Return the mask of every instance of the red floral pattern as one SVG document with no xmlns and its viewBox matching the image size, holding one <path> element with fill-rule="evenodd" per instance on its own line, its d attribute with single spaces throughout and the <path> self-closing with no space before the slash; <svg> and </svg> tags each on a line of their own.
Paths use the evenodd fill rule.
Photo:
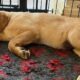
<svg viewBox="0 0 80 80">
<path fill-rule="evenodd" d="M 5 78 L 9 77 L 8 76 L 3 70 L 0 70 L 0 76 L 3 76 Z"/>
<path fill-rule="evenodd" d="M 20 65 L 21 67 L 20 66 L 21 71 L 26 72 L 30 72 L 32 68 L 33 69 L 37 67 L 37 66 L 36 62 L 32 60 L 23 60 Z"/>
<path fill-rule="evenodd" d="M 59 55 L 61 57 L 67 58 L 68 57 L 68 53 L 64 51 L 56 51 L 55 54 Z"/>
<path fill-rule="evenodd" d="M 5 63 L 6 62 L 0 61 L 0 66 L 4 65 Z"/>
<path fill-rule="evenodd" d="M 47 65 L 48 68 L 52 71 L 56 71 L 64 67 L 63 65 L 59 59 L 52 59 L 52 61 L 51 59 Z"/>
<path fill-rule="evenodd" d="M 5 55 L 1 55 L 1 59 L 5 60 L 3 61 L 8 61 L 8 62 L 12 61 L 12 60 L 8 54 L 3 54 Z"/>
<path fill-rule="evenodd" d="M 40 57 L 43 53 L 45 50 L 44 48 L 31 48 L 30 50 L 32 54 L 36 56 L 36 57 Z"/>
<path fill-rule="evenodd" d="M 55 54 L 53 55 L 53 52 L 49 52 L 47 49 L 46 52 L 47 54 L 47 50 L 48 51 L 48 55 L 52 54 L 53 56 L 48 56 L 44 57 L 44 56 L 41 56 L 43 54 L 45 50 L 45 48 L 36 48 L 38 47 L 34 48 L 35 47 L 31 48 L 30 49 L 31 53 L 35 55 L 36 57 L 40 57 L 40 55 L 41 57 L 42 58 L 37 58 L 39 60 L 36 60 L 40 62 L 40 66 L 39 64 L 38 66 L 39 63 L 35 62 L 37 61 L 34 61 L 36 58 L 34 59 L 33 57 L 34 60 L 29 59 L 31 60 L 22 60 L 17 58 L 13 58 L 15 59 L 15 61 L 18 60 L 16 63 L 19 63 L 15 65 L 15 63 L 15 62 L 12 63 L 12 61 L 14 61 L 8 54 L 9 53 L 2 54 L 0 57 L 0 70 L 1 68 L 0 73 L 0 80 L 1 78 L 1 77 L 6 78 L 11 78 L 10 75 L 13 76 L 18 76 L 16 75 L 20 76 L 21 74 L 21 79 L 24 80 L 32 80 L 30 79 L 34 80 L 38 80 L 38 78 L 40 79 L 45 78 L 46 75 L 47 79 L 46 80 L 49 78 L 49 79 L 54 80 L 68 80 L 66 79 L 70 80 L 74 80 L 72 78 L 74 77 L 71 75 L 76 75 L 80 74 L 80 68 L 79 61 L 77 65 L 77 63 L 78 59 L 77 61 L 74 62 L 76 63 L 73 62 L 74 60 L 73 57 L 68 60 L 69 57 L 69 53 L 68 55 L 66 51 L 61 51 L 57 50 L 59 51 L 54 51 Z M 65 74 L 61 76 L 60 76 L 63 71 L 62 72 L 58 71 L 64 68 L 66 68 L 66 67 L 71 70 L 72 69 L 73 74 L 71 74 L 70 78 L 68 78 L 69 76 L 64 77 L 66 76 L 64 76 Z M 66 61 L 66 60 L 70 61 L 71 65 L 70 63 L 69 65 L 74 66 L 70 68 L 71 67 L 68 67 L 68 64 L 65 63 Z M 49 60 L 47 66 L 47 68 L 45 68 L 47 61 L 48 60 Z M 73 60 L 71 63 L 70 59 L 71 60 L 71 59 Z M 68 75 L 66 72 L 66 71 L 65 69 L 65 73 Z M 25 76 L 25 73 L 27 77 L 23 77 Z M 58 55 L 57 58 L 55 55 Z M 56 75 L 56 78 L 53 77 L 55 77 Z M 18 79 L 13 79 L 16 80 Z M 13 54 L 12 56 L 14 56 Z M 47 57 L 48 57 L 47 59 L 46 57 Z M 45 57 L 46 59 L 44 59 Z M 63 60 L 63 64 L 62 62 Z M 48 70 L 46 69 L 50 69 Z M 51 70 L 50 72 L 49 70 Z M 48 71 L 49 71 L 49 74 L 48 72 Z M 47 71 L 47 75 L 46 74 Z M 39 78 L 38 76 L 39 74 Z M 52 72 L 53 71 L 55 72 Z M 74 74 L 75 73 L 77 74 Z M 54 75 L 55 73 L 55 76 Z M 34 78 L 35 77 L 37 78 Z"/>
</svg>

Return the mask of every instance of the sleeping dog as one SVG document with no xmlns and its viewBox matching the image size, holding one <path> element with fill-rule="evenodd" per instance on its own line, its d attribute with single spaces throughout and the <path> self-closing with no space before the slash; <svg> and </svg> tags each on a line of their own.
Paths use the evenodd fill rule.
<svg viewBox="0 0 80 80">
<path fill-rule="evenodd" d="M 12 12 L 0 11 L 0 41 L 9 41 L 8 48 L 10 51 L 23 59 L 27 59 L 28 57 L 29 55 L 30 57 L 30 52 L 22 48 L 24 47 L 21 46 L 24 46 L 28 44 L 33 43 L 44 44 L 57 49 L 64 49 L 64 43 L 67 41 L 71 46 L 72 44 L 74 53 L 76 53 L 79 57 L 80 55 L 80 19 L 78 18 L 71 18 L 62 16 L 52 15 L 54 14 L 42 13 L 35 13 L 19 12 Z"/>
</svg>

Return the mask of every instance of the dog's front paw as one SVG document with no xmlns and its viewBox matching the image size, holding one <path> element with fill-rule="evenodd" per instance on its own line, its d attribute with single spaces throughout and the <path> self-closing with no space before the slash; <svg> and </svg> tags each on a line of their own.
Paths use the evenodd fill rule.
<svg viewBox="0 0 80 80">
<path fill-rule="evenodd" d="M 78 49 L 74 49 L 73 51 L 80 57 L 80 50 Z"/>
<path fill-rule="evenodd" d="M 28 59 L 30 56 L 30 51 L 28 50 L 22 50 L 22 53 L 21 54 L 23 59 Z"/>
<path fill-rule="evenodd" d="M 17 53 L 19 57 L 21 57 L 23 59 L 28 59 L 30 56 L 30 51 L 28 50 L 26 50 L 22 47 L 17 47 L 18 53 Z"/>
</svg>

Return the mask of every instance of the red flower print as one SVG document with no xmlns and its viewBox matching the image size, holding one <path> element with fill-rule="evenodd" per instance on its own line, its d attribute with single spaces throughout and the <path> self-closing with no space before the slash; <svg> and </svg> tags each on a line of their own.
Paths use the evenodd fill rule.
<svg viewBox="0 0 80 80">
<path fill-rule="evenodd" d="M 64 67 L 60 60 L 56 59 L 52 59 L 52 61 L 51 59 L 47 65 L 48 68 L 52 71 L 56 71 Z"/>
<path fill-rule="evenodd" d="M 49 61 L 49 63 L 57 65 L 57 64 L 61 64 L 60 60 L 56 59 L 53 59 Z"/>
<path fill-rule="evenodd" d="M 0 61 L 0 66 L 4 65 L 6 63 L 4 61 Z"/>
<path fill-rule="evenodd" d="M 32 69 L 37 68 L 37 65 L 35 61 L 31 60 L 23 60 L 20 65 L 21 65 L 21 70 L 24 72 L 30 72 L 31 70 Z"/>
<path fill-rule="evenodd" d="M 5 55 L 1 55 L 1 59 L 2 59 L 9 62 L 10 60 L 11 62 L 11 59 L 9 55 L 7 54 L 3 54 Z"/>
<path fill-rule="evenodd" d="M 32 60 L 27 61 L 30 63 L 28 64 L 36 64 L 36 62 Z"/>
<path fill-rule="evenodd" d="M 2 76 L 6 78 L 9 76 L 2 70 L 0 70 L 0 76 Z"/>
<path fill-rule="evenodd" d="M 57 67 L 52 65 L 53 64 L 47 64 L 47 67 L 52 71 L 57 71 Z"/>
<path fill-rule="evenodd" d="M 66 52 L 62 51 L 57 51 L 54 53 L 60 56 L 60 57 L 64 57 L 64 58 L 68 57 L 68 54 Z"/>
<path fill-rule="evenodd" d="M 22 71 L 25 72 L 30 72 L 30 67 L 29 67 L 25 65 L 26 66 L 22 65 L 21 68 Z"/>
<path fill-rule="evenodd" d="M 32 54 L 36 56 L 36 57 L 40 57 L 41 55 L 45 50 L 44 48 L 31 48 L 30 50 Z"/>
</svg>

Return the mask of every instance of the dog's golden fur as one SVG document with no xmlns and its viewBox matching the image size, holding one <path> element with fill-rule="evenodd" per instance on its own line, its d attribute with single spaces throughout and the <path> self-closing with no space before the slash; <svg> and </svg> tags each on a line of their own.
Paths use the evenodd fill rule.
<svg viewBox="0 0 80 80">
<path fill-rule="evenodd" d="M 41 44 L 45 44 L 54 48 L 61 49 L 65 48 L 63 46 L 64 42 L 68 41 L 74 48 L 73 50 L 79 57 L 80 55 L 80 19 L 78 18 L 72 18 L 60 16 L 56 16 L 52 14 L 40 13 L 35 13 L 19 12 L 10 12 L 0 11 L 0 41 L 9 41 L 8 47 L 10 51 L 14 53 L 20 57 L 24 59 L 27 59 L 28 53 L 26 50 L 22 50 L 22 46 L 29 44 L 33 42 L 39 43 Z"/>
</svg>

